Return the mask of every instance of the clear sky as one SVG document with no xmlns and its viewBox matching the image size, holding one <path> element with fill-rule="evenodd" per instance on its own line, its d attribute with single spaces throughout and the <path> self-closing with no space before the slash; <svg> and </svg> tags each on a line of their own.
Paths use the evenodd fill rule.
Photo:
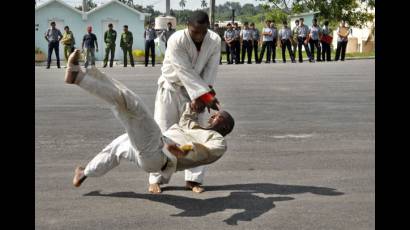
<svg viewBox="0 0 410 230">
<path fill-rule="evenodd" d="M 163 12 L 165 12 L 165 8 L 166 0 L 134 0 L 134 4 L 137 4 L 145 6 L 144 7 L 148 5 L 154 5 L 154 9 Z M 255 0 L 236 0 L 232 1 L 222 0 L 215 0 L 215 4 L 217 5 L 221 5 L 225 3 L 226 2 L 238 2 L 242 5 L 249 3 L 256 5 L 263 3 L 263 2 Z M 185 9 L 196 9 L 201 8 L 200 6 L 201 1 L 199 0 L 186 0 L 186 4 Z M 82 4 L 82 0 L 62 0 L 70 5 L 77 6 Z M 171 9 L 181 9 L 179 5 L 179 0 L 170 0 L 171 5 Z M 110 1 L 108 0 L 94 0 L 94 2 L 98 5 Z M 39 5 L 43 3 L 49 1 L 47 0 L 37 0 L 37 4 Z M 209 0 L 207 0 L 208 4 L 209 6 Z"/>
</svg>

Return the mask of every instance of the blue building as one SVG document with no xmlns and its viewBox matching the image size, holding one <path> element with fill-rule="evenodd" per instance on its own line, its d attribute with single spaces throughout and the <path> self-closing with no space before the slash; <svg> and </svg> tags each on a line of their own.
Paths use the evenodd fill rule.
<svg viewBox="0 0 410 230">
<path fill-rule="evenodd" d="M 112 0 L 87 12 L 81 11 L 60 0 L 51 0 L 35 8 L 35 46 L 39 48 L 46 54 L 48 49 L 48 44 L 44 37 L 45 33 L 49 27 L 51 21 L 55 21 L 57 28 L 64 32 L 64 27 L 68 25 L 70 29 L 74 34 L 77 49 L 81 47 L 82 38 L 86 32 L 87 26 L 93 26 L 93 32 L 97 35 L 97 40 L 99 47 L 99 52 L 95 54 L 98 61 L 104 59 L 104 50 L 105 46 L 103 38 L 105 32 L 108 28 L 108 24 L 112 23 L 118 34 L 117 37 L 115 56 L 115 60 L 123 60 L 122 51 L 119 46 L 120 42 L 120 35 L 123 31 L 123 25 L 128 25 L 129 30 L 133 33 L 134 42 L 133 43 L 133 49 L 144 49 L 144 41 L 143 37 L 145 17 L 151 15 L 134 9 L 116 0 Z M 60 59 L 64 61 L 63 46 L 60 44 Z"/>
</svg>

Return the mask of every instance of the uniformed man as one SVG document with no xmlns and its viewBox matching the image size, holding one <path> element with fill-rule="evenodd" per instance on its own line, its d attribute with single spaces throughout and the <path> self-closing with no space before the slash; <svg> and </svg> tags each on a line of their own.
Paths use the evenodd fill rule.
<svg viewBox="0 0 410 230">
<path fill-rule="evenodd" d="M 326 40 L 322 39 L 321 41 L 322 47 L 322 61 L 331 61 L 331 43 L 333 35 L 333 32 L 331 28 L 329 28 L 329 21 L 325 21 L 322 30 L 322 37 L 327 37 L 327 39 Z"/>
<path fill-rule="evenodd" d="M 263 28 L 262 35 L 262 48 L 259 60 L 261 63 L 265 52 L 265 49 L 267 49 L 267 54 L 265 63 L 270 63 L 271 53 L 273 37 L 272 36 L 272 30 L 270 26 L 271 21 L 269 20 L 268 20 L 264 23 L 267 25 Z"/>
<path fill-rule="evenodd" d="M 151 56 L 152 66 L 155 66 L 155 44 L 154 40 L 158 37 L 157 36 L 155 29 L 153 28 L 153 24 L 149 23 L 148 22 L 148 26 L 144 32 L 145 48 L 145 64 L 146 68 L 148 66 L 149 56 L 149 52 L 151 52 Z"/>
<path fill-rule="evenodd" d="M 315 46 L 317 49 L 317 57 L 316 61 L 320 62 L 321 60 L 321 52 L 320 41 L 322 34 L 321 29 L 317 23 L 317 19 L 315 17 L 312 21 L 312 26 L 310 27 L 309 34 L 309 40 L 311 55 L 311 56 L 314 61 L 315 51 Z"/>
<path fill-rule="evenodd" d="M 50 23 L 51 28 L 48 29 L 44 36 L 45 36 L 45 38 L 48 43 L 48 52 L 47 65 L 47 69 L 51 68 L 50 67 L 51 61 L 51 56 L 54 49 L 54 51 L 56 56 L 57 66 L 59 69 L 60 67 L 59 47 L 59 43 L 63 36 L 60 31 L 60 30 L 56 28 L 56 24 L 54 21 Z"/>
<path fill-rule="evenodd" d="M 309 62 L 313 62 L 308 44 L 308 38 L 309 40 L 308 34 L 309 36 L 309 30 L 308 26 L 304 25 L 304 18 L 300 18 L 299 20 L 300 24 L 298 28 L 298 44 L 299 58 L 299 62 L 303 62 L 302 49 L 302 45 L 304 46 L 305 50 L 306 53 L 309 59 Z"/>
<path fill-rule="evenodd" d="M 252 30 L 253 46 L 255 61 L 256 64 L 260 63 L 258 57 L 259 40 L 260 38 L 259 32 L 257 28 L 255 28 L 255 25 L 252 21 L 250 24 L 250 29 Z"/>
<path fill-rule="evenodd" d="M 286 59 L 285 55 L 286 51 L 286 47 L 288 49 L 289 55 L 291 59 L 292 63 L 296 63 L 295 59 L 294 54 L 292 51 L 291 47 L 292 33 L 291 29 L 287 26 L 287 21 L 283 21 L 283 28 L 279 31 L 279 35 L 278 35 L 280 42 L 282 50 L 282 55 L 283 63 L 286 63 Z"/>
<path fill-rule="evenodd" d="M 64 46 L 64 56 L 67 63 L 68 59 L 69 56 L 74 50 L 75 41 L 74 36 L 72 31 L 70 31 L 68 26 L 65 26 L 64 29 L 63 37 L 61 41 L 61 42 Z"/>
<path fill-rule="evenodd" d="M 128 25 L 124 25 L 123 28 L 124 32 L 121 34 L 120 43 L 120 47 L 122 48 L 124 56 L 124 67 L 127 67 L 127 52 L 128 54 L 130 59 L 130 63 L 133 68 L 134 66 L 134 61 L 132 53 L 133 38 L 132 31 L 131 33 L 128 29 Z"/>
<path fill-rule="evenodd" d="M 240 60 L 240 28 L 237 22 L 235 22 L 233 28 L 235 36 L 234 39 L 234 45 L 235 59 L 235 64 L 239 64 L 241 63 Z"/>
<path fill-rule="evenodd" d="M 169 38 L 175 31 L 176 30 L 172 28 L 172 24 L 173 23 L 169 22 L 167 24 L 167 29 L 162 32 L 160 36 L 160 38 L 165 44 L 165 48 L 167 48 L 167 42 Z"/>
<path fill-rule="evenodd" d="M 84 35 L 82 44 L 82 48 L 85 53 L 85 67 L 86 69 L 91 62 L 92 67 L 93 66 L 95 66 L 95 52 L 98 52 L 98 46 L 96 34 L 92 33 L 92 28 L 93 27 L 89 26 L 87 28 L 87 34 Z M 85 50 L 84 48 L 85 46 Z"/>
<path fill-rule="evenodd" d="M 296 56 L 298 44 L 298 32 L 299 24 L 299 20 L 295 20 L 295 26 L 292 31 L 292 41 L 291 39 L 292 44 L 293 50 L 292 50 L 294 55 Z"/>
<path fill-rule="evenodd" d="M 348 35 L 350 34 L 350 30 L 349 29 L 346 25 L 346 22 L 343 20 L 340 26 L 337 31 L 338 36 L 337 41 L 337 47 L 336 52 L 335 61 L 338 61 L 340 57 L 340 53 L 341 55 L 341 61 L 344 61 L 345 59 L 345 54 L 348 41 Z M 345 35 L 341 34 L 340 32 L 343 27 L 343 30 L 347 30 L 349 32 Z"/>
<path fill-rule="evenodd" d="M 227 59 L 227 63 L 229 64 L 233 64 L 233 60 L 236 58 L 235 53 L 234 40 L 235 36 L 235 32 L 232 27 L 232 24 L 230 23 L 227 24 L 227 29 L 224 34 L 224 38 L 226 46 Z"/>
<path fill-rule="evenodd" d="M 271 45 L 272 53 L 272 63 L 276 63 L 276 50 L 278 39 L 278 30 L 275 25 L 273 20 L 270 24 L 270 25 L 272 32 L 272 47 Z"/>
<path fill-rule="evenodd" d="M 245 57 L 245 51 L 247 54 L 248 59 L 247 63 L 250 64 L 253 62 L 251 60 L 252 56 L 253 38 L 252 33 L 254 32 L 248 27 L 249 23 L 248 22 L 244 22 L 244 27 L 241 31 L 240 33 L 240 37 L 242 45 L 242 57 L 241 62 L 243 65 Z"/>
<path fill-rule="evenodd" d="M 108 30 L 104 33 L 104 41 L 106 45 L 105 52 L 104 64 L 103 67 L 105 68 L 107 65 L 109 53 L 111 53 L 110 60 L 110 67 L 112 67 L 115 53 L 116 40 L 117 36 L 117 32 L 114 30 L 113 29 L 113 25 L 111 22 L 108 26 Z"/>
</svg>

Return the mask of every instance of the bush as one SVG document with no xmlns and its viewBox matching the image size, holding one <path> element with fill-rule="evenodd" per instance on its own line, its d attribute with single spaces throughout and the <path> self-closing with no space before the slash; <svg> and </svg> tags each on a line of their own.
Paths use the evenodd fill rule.
<svg viewBox="0 0 410 230">
<path fill-rule="evenodd" d="M 144 51 L 139 49 L 136 49 L 132 51 L 133 56 L 136 57 L 144 57 L 145 56 L 145 52 Z"/>
<path fill-rule="evenodd" d="M 35 50 L 35 54 L 42 54 L 43 52 L 40 48 L 36 47 Z"/>
</svg>

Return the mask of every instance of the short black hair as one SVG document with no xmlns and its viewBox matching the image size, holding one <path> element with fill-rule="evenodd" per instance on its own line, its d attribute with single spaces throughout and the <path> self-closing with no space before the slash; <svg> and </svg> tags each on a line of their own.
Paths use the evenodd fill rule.
<svg viewBox="0 0 410 230">
<path fill-rule="evenodd" d="M 208 14 L 203 11 L 199 10 L 195 10 L 190 16 L 188 20 L 188 24 L 192 25 L 197 24 L 201 25 L 205 25 L 209 26 L 210 24 L 209 18 Z"/>
<path fill-rule="evenodd" d="M 109 22 L 108 27 L 113 27 L 113 25 L 114 24 L 110 23 Z"/>
<path fill-rule="evenodd" d="M 65 31 L 65 29 L 69 29 L 68 25 L 67 27 L 66 25 L 64 28 Z"/>
<path fill-rule="evenodd" d="M 330 22 L 326 20 L 324 23 L 324 25 L 328 25 L 329 23 Z"/>
<path fill-rule="evenodd" d="M 283 22 L 283 25 L 287 25 L 287 21 L 285 19 Z"/>
<path fill-rule="evenodd" d="M 128 25 L 125 25 L 122 27 L 127 28 L 128 28 Z"/>
<path fill-rule="evenodd" d="M 295 20 L 295 23 L 299 23 L 299 20 Z"/>
<path fill-rule="evenodd" d="M 304 17 L 303 19 L 302 17 L 298 20 L 303 21 L 304 21 Z"/>
<path fill-rule="evenodd" d="M 244 25 L 248 25 L 249 23 L 248 22 L 244 22 Z"/>
<path fill-rule="evenodd" d="M 255 25 L 253 21 L 252 23 L 251 21 L 250 26 L 254 26 Z"/>
<path fill-rule="evenodd" d="M 234 118 L 226 111 L 220 111 L 220 113 L 224 118 L 225 123 L 226 125 L 219 128 L 218 131 L 218 132 L 224 136 L 225 136 L 230 133 L 233 129 L 235 124 Z"/>
<path fill-rule="evenodd" d="M 55 26 L 56 23 L 57 22 L 53 21 L 49 24 L 52 25 L 54 24 Z"/>
<path fill-rule="evenodd" d="M 317 22 L 317 19 L 315 18 L 311 21 L 316 22 Z"/>
<path fill-rule="evenodd" d="M 170 22 L 168 22 L 167 25 L 171 25 L 172 27 L 172 23 Z"/>
<path fill-rule="evenodd" d="M 238 23 L 236 22 L 233 24 L 236 26 L 238 26 Z"/>
<path fill-rule="evenodd" d="M 232 26 L 232 24 L 231 23 L 227 23 L 227 26 Z"/>
</svg>

